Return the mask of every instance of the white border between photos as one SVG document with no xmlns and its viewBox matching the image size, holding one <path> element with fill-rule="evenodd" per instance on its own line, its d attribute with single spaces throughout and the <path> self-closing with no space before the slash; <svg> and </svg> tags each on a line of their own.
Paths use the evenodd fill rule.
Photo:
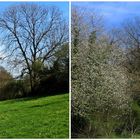
<svg viewBox="0 0 140 140">
<path fill-rule="evenodd" d="M 69 2 L 69 140 L 71 137 L 71 2 Z"/>
</svg>

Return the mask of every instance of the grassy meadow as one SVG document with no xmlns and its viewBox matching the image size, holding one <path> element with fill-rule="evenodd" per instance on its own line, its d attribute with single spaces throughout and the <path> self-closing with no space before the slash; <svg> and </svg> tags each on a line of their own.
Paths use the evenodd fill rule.
<svg viewBox="0 0 140 140">
<path fill-rule="evenodd" d="M 48 97 L 34 98 L 26 98 L 9 100 L 0 102 L 0 138 L 68 138 L 69 130 L 69 103 L 68 94 L 65 94 L 61 95 L 57 95 Z"/>
</svg>

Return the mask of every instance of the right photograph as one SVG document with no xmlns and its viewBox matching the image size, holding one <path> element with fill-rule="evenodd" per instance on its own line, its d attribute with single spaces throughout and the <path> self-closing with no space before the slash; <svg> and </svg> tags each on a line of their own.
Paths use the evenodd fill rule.
<svg viewBox="0 0 140 140">
<path fill-rule="evenodd" d="M 72 2 L 71 5 L 71 73 L 71 126 L 71 132 L 72 138 L 140 138 L 140 2 Z"/>
</svg>

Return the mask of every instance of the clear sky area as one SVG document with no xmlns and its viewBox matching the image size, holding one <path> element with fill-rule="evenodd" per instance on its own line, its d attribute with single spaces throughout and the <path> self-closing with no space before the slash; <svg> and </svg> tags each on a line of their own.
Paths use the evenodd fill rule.
<svg viewBox="0 0 140 140">
<path fill-rule="evenodd" d="M 5 10 L 7 8 L 12 5 L 16 5 L 22 3 L 34 3 L 45 6 L 45 5 L 48 6 L 55 6 L 59 8 L 60 10 L 60 12 L 61 10 L 64 16 L 68 21 L 69 17 L 69 2 L 46 2 L 48 1 L 44 2 L 40 2 L 42 1 L 38 2 L 37 1 L 35 2 L 29 2 L 31 1 L 27 2 L 28 1 L 24 2 L 21 2 L 17 1 L 19 2 L 0 2 L 0 12 Z"/>
<path fill-rule="evenodd" d="M 101 14 L 103 16 L 104 22 L 106 27 L 116 27 L 120 26 L 121 23 L 126 19 L 130 19 L 134 17 L 140 16 L 140 2 L 72 2 L 72 6 L 76 5 L 77 6 L 86 8 L 91 11 L 95 10 L 96 12 Z"/>
</svg>

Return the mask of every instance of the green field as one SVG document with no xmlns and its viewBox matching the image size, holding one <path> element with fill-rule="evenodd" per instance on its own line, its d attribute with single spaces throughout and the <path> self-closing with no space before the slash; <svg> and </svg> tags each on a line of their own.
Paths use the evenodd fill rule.
<svg viewBox="0 0 140 140">
<path fill-rule="evenodd" d="M 47 97 L 43 97 L 35 99 L 28 98 L 18 99 L 3 101 L 0 102 L 0 138 L 68 138 L 69 128 L 69 111 L 68 94 L 63 94 L 65 95 L 59 95 Z"/>
</svg>

